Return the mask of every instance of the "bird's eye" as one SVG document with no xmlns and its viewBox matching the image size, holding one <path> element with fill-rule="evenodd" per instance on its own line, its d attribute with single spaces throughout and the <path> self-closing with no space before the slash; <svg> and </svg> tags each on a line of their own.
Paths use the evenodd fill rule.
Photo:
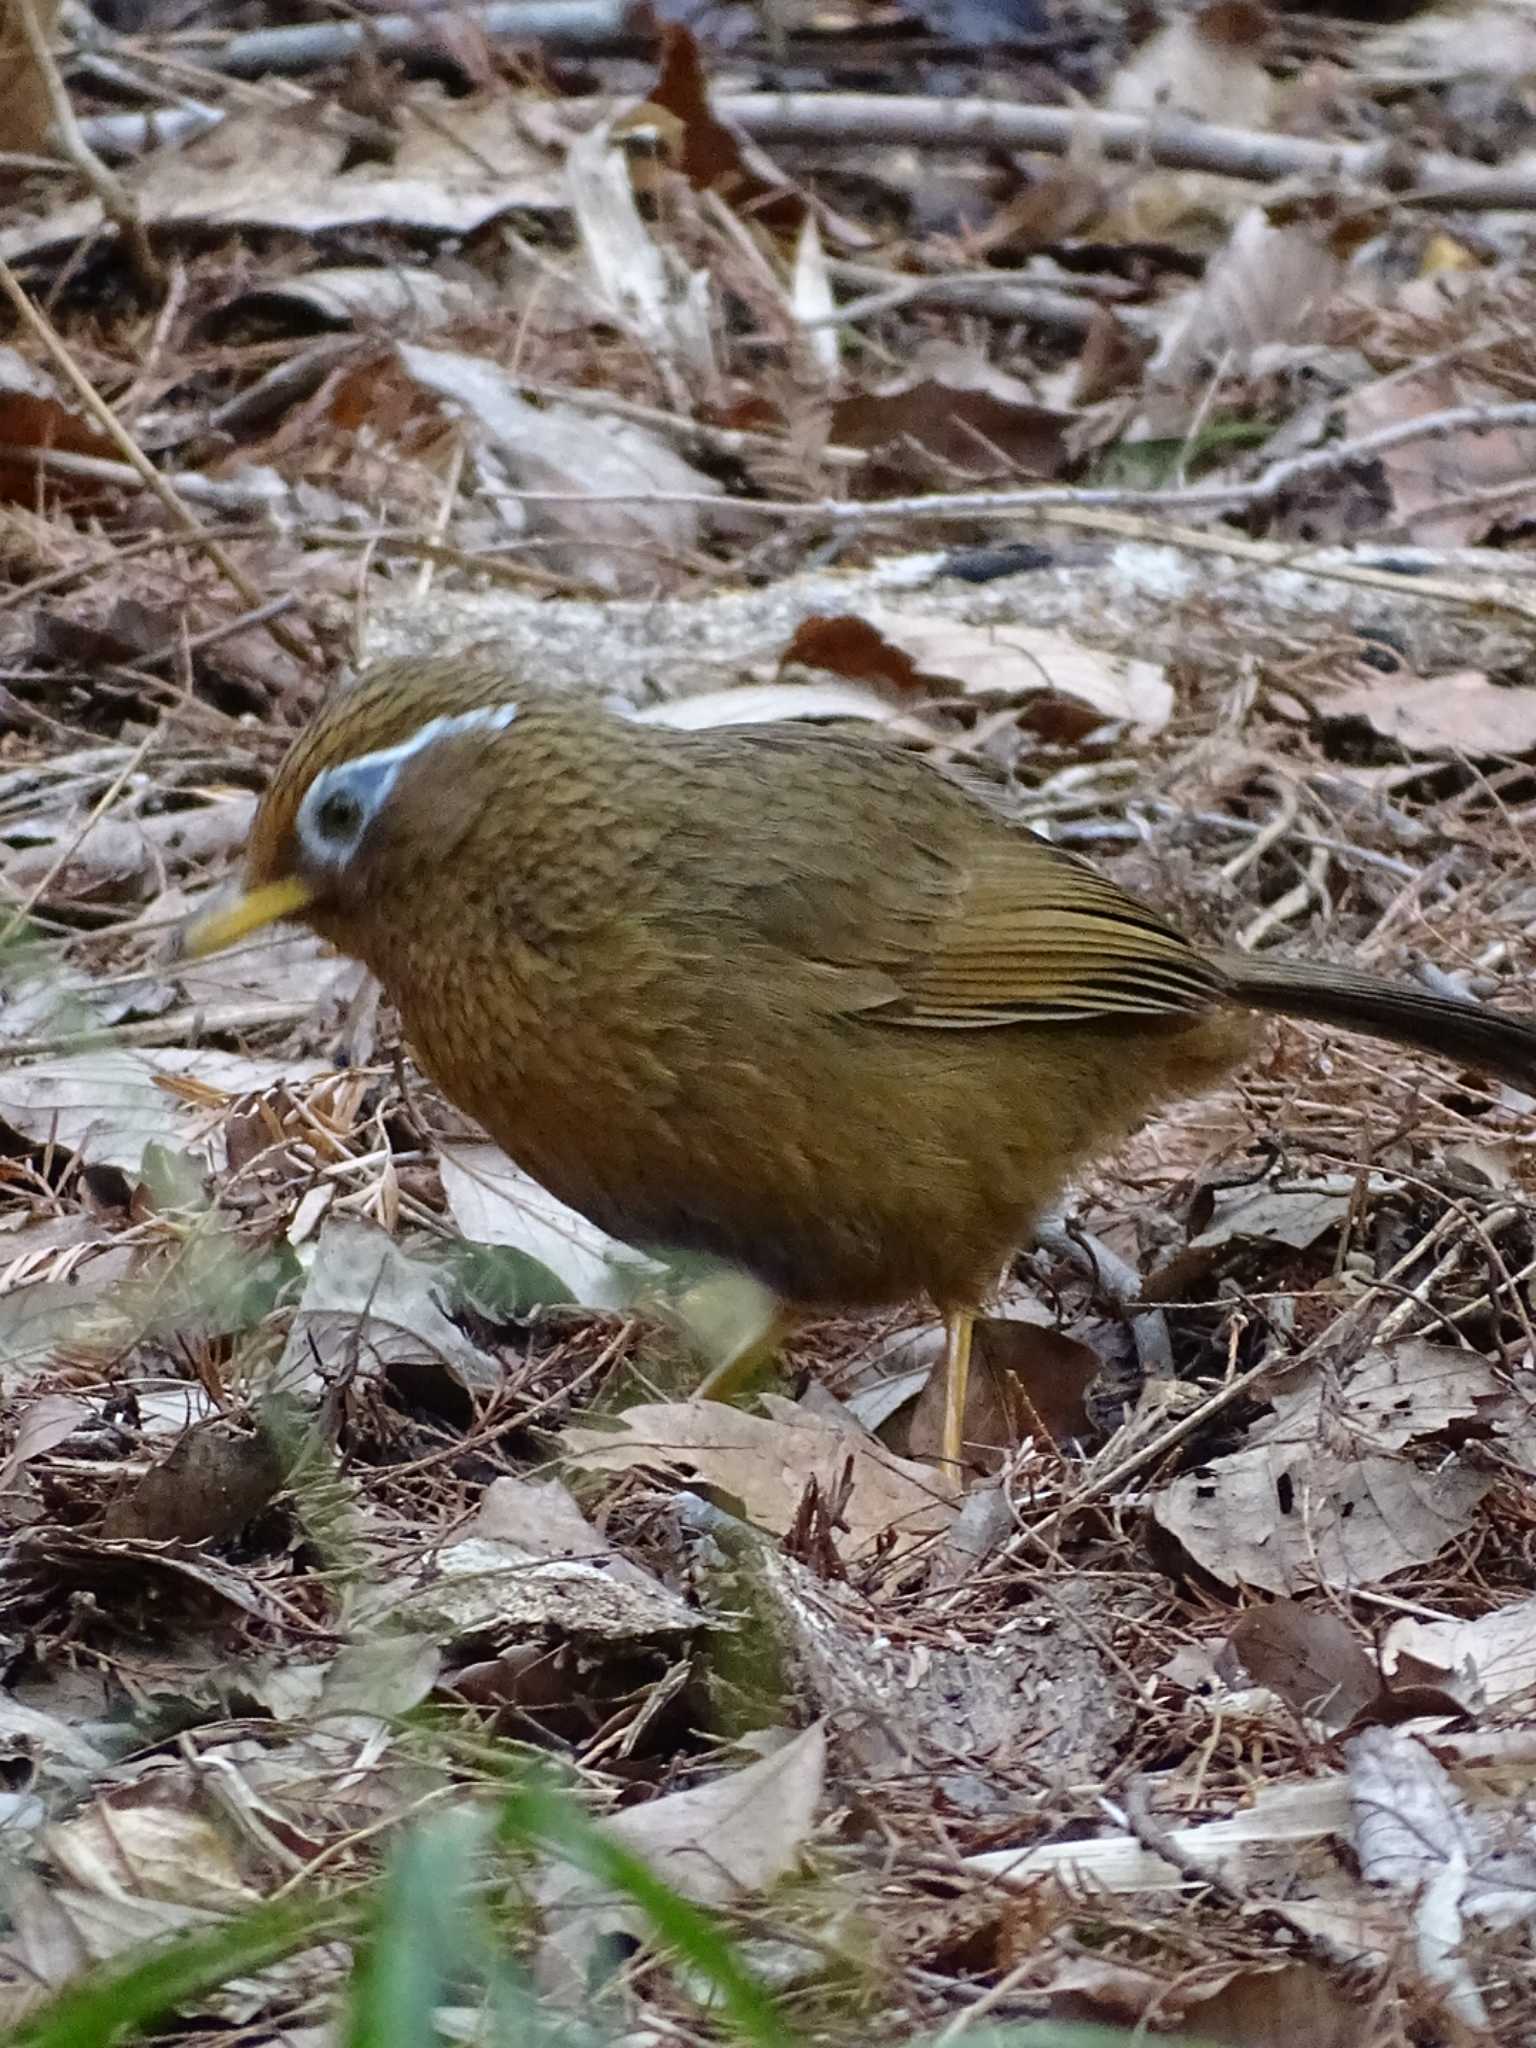
<svg viewBox="0 0 1536 2048">
<path fill-rule="evenodd" d="M 354 838 L 363 821 L 363 808 L 356 796 L 339 788 L 326 796 L 315 811 L 315 825 L 321 837 L 332 842 L 348 843 Z"/>
</svg>

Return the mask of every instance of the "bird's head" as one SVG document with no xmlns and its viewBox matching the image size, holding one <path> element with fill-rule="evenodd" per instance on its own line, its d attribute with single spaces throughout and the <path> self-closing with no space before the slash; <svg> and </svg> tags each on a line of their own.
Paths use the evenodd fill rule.
<svg viewBox="0 0 1536 2048">
<path fill-rule="evenodd" d="M 493 797 L 499 771 L 496 745 L 528 707 L 530 693 L 502 667 L 460 657 L 447 660 L 403 660 L 379 665 L 323 709 L 298 738 L 261 800 L 248 843 L 241 894 L 231 905 L 200 917 L 186 932 L 186 951 L 201 958 L 282 919 L 304 922 L 347 952 L 367 957 L 370 928 L 391 918 L 405 891 L 440 873 Z"/>
</svg>

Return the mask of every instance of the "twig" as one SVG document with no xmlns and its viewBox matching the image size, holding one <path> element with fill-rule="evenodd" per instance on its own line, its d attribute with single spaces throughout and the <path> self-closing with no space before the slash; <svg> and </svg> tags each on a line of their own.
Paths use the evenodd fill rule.
<svg viewBox="0 0 1536 2048">
<path fill-rule="evenodd" d="M 483 9 L 442 10 L 435 19 L 431 11 L 381 15 L 367 22 L 326 22 L 251 31 L 229 37 L 223 44 L 189 43 L 208 66 L 236 75 L 305 72 L 336 64 L 362 49 L 421 49 L 435 46 L 440 23 L 448 20 L 491 41 L 538 41 L 550 46 L 588 51 L 593 44 L 614 41 L 624 32 L 626 0 L 495 0 Z"/>
<path fill-rule="evenodd" d="M 80 369 L 57 330 L 25 292 L 10 265 L 0 257 L 0 290 L 12 305 L 24 325 L 41 344 L 61 376 L 178 527 L 193 538 L 252 610 L 264 604 L 264 596 L 218 542 L 208 539 L 182 497 L 155 468 L 111 408 Z M 308 667 L 315 657 L 281 622 L 272 621 L 267 628 L 282 650 Z"/>
<path fill-rule="evenodd" d="M 717 117 L 769 142 L 852 144 L 904 142 L 926 148 L 1031 150 L 1064 155 L 1075 145 L 1095 147 L 1107 159 L 1136 161 L 1266 183 L 1298 176 L 1389 187 L 1412 203 L 1487 209 L 1536 207 L 1536 178 L 1528 172 L 1490 172 L 1487 166 L 1439 152 L 1413 153 L 1390 143 L 1357 144 L 1247 130 L 1157 115 L 1151 118 L 1075 107 L 1022 106 L 999 99 L 955 99 L 845 93 L 719 95 L 712 107 Z"/>
<path fill-rule="evenodd" d="M 865 525 L 891 519 L 968 520 L 1006 515 L 1113 510 L 1182 514 L 1255 509 L 1299 483 L 1416 442 L 1443 439 L 1458 433 L 1483 434 L 1511 427 L 1536 427 L 1536 401 L 1515 401 L 1499 406 L 1460 406 L 1390 425 L 1361 436 L 1270 463 L 1256 479 L 1164 489 L 1042 487 L 1019 490 L 929 494 L 864 501 L 829 499 L 800 501 L 730 498 L 699 492 L 648 492 L 588 493 L 565 491 L 509 490 L 504 495 L 533 503 L 588 505 L 637 503 L 681 505 L 840 526 Z"/>
<path fill-rule="evenodd" d="M 83 134 L 47 36 L 38 19 L 33 0 L 14 0 L 14 13 L 48 99 L 57 144 L 95 193 L 108 219 L 114 222 L 123 236 L 133 268 L 146 289 L 155 293 L 163 288 L 164 275 L 152 251 L 142 217 L 130 193 L 94 152 Z"/>
<path fill-rule="evenodd" d="M 68 863 L 93 826 L 108 812 L 147 753 L 157 734 L 157 729 L 152 727 L 124 762 L 116 775 L 73 835 L 64 841 L 54 859 L 36 884 L 16 906 L 0 932 L 1 953 Z"/>
</svg>

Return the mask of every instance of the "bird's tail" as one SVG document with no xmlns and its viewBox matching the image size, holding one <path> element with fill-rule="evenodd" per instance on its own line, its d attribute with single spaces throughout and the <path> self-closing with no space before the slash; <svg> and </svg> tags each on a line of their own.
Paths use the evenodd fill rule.
<svg viewBox="0 0 1536 2048">
<path fill-rule="evenodd" d="M 1234 998 L 1253 1007 L 1385 1039 L 1473 1066 L 1536 1096 L 1536 1021 L 1506 1014 L 1472 1001 L 1447 997 L 1329 964 L 1224 953 L 1214 961 Z"/>
</svg>

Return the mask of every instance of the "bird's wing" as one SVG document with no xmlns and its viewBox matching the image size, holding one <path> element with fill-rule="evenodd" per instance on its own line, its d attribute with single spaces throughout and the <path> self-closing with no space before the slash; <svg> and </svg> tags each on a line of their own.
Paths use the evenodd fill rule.
<svg viewBox="0 0 1536 2048">
<path fill-rule="evenodd" d="M 901 997 L 882 1014 L 889 1021 L 930 1028 L 966 1028 L 1111 1016 L 1193 1015 L 1207 1009 L 1223 988 L 1220 974 L 1181 934 L 1099 872 L 1019 829 L 999 834 L 967 864 L 947 911 L 928 925 L 926 949 L 900 973 Z"/>
<path fill-rule="evenodd" d="M 750 793 L 758 831 L 739 843 L 722 817 L 710 868 L 752 936 L 800 965 L 816 971 L 826 1009 L 910 1027 L 965 1029 L 1113 1016 L 1189 1016 L 1204 1011 L 1226 986 L 1221 971 L 1173 928 L 1094 868 L 1017 825 L 920 756 L 878 741 L 813 735 L 803 728 L 767 726 L 696 738 L 692 751 L 709 759 L 755 760 Z"/>
</svg>

